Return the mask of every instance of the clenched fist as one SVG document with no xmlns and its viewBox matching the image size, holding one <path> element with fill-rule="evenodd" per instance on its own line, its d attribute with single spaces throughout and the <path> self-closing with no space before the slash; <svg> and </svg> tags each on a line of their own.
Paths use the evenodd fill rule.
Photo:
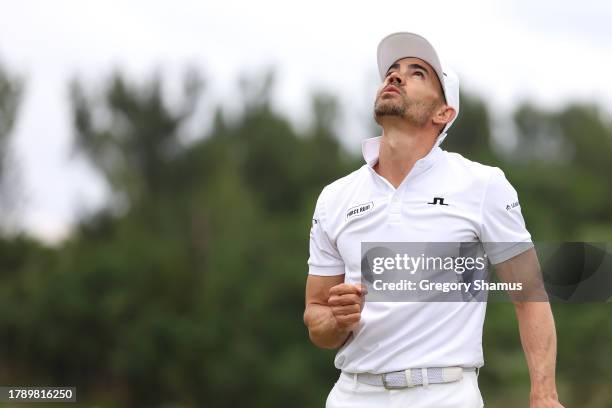
<svg viewBox="0 0 612 408">
<path fill-rule="evenodd" d="M 352 284 L 341 283 L 331 288 L 329 292 L 328 304 L 331 309 L 332 313 L 335 318 L 339 329 L 343 331 L 351 331 L 355 329 L 359 323 L 365 300 L 366 288 L 359 284 L 354 285 Z"/>
</svg>

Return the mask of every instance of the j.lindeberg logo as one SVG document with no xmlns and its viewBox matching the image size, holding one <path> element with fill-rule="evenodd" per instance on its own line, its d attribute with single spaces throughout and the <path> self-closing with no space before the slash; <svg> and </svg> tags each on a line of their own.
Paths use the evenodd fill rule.
<svg viewBox="0 0 612 408">
<path fill-rule="evenodd" d="M 444 198 L 442 197 L 434 197 L 433 200 L 433 202 L 429 202 L 426 204 L 430 204 L 434 205 L 438 204 L 440 205 L 444 205 L 448 206 L 448 204 L 444 203 Z"/>
<path fill-rule="evenodd" d="M 369 203 L 360 204 L 349 209 L 346 214 L 346 221 L 353 218 L 360 217 L 369 212 L 373 209 L 373 202 L 367 202 Z"/>
</svg>

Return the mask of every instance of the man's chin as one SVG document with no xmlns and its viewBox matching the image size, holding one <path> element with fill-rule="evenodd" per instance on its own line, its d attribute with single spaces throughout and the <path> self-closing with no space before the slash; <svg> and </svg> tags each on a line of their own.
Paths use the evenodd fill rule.
<svg viewBox="0 0 612 408">
<path fill-rule="evenodd" d="M 393 103 L 379 102 L 375 107 L 374 113 L 376 117 L 393 116 L 403 117 L 405 113 L 405 109 L 401 105 L 397 103 Z"/>
<path fill-rule="evenodd" d="M 406 116 L 401 111 L 395 110 L 375 110 L 374 113 L 374 118 L 376 123 L 382 126 L 382 122 L 389 119 L 394 118 L 402 118 Z"/>
<path fill-rule="evenodd" d="M 399 101 L 379 99 L 377 103 L 376 104 L 376 110 L 384 111 L 388 111 L 399 110 L 402 108 L 401 102 L 400 104 Z"/>
</svg>

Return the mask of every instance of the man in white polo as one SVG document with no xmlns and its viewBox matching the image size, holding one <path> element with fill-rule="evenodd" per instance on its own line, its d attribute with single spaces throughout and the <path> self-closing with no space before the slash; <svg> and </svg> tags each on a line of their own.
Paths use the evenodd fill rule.
<svg viewBox="0 0 612 408">
<path fill-rule="evenodd" d="M 342 372 L 327 399 L 328 408 L 352 407 L 475 408 L 484 406 L 477 383 L 477 370 L 483 365 L 482 334 L 486 302 L 365 302 L 366 294 L 362 284 L 362 242 L 480 242 L 498 273 L 529 269 L 538 272 L 538 262 L 518 204 L 517 194 L 500 169 L 469 161 L 458 154 L 446 152 L 439 147 L 459 112 L 459 85 L 457 76 L 442 66 L 435 50 L 425 38 L 411 33 L 395 33 L 384 38 L 379 45 L 377 59 L 382 83 L 376 95 L 374 116 L 383 131 L 382 136 L 364 141 L 362 148 L 365 166 L 323 188 L 317 202 L 310 237 L 310 253 L 304 318 L 312 343 L 323 348 L 339 348 L 334 363 Z M 559 407 L 555 381 L 556 336 L 549 302 L 532 302 L 515 300 L 521 338 L 531 377 L 530 408 Z"/>
</svg>

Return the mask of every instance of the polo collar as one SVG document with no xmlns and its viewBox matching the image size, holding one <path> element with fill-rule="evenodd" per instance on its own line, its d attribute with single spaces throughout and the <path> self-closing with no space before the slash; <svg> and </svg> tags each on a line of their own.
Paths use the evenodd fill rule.
<svg viewBox="0 0 612 408">
<path fill-rule="evenodd" d="M 377 137 L 369 138 L 362 141 L 362 154 L 365 161 L 369 167 L 373 167 L 378 162 L 380 145 L 382 135 Z M 446 134 L 442 134 L 437 138 L 435 143 L 427 155 L 417 161 L 415 165 L 429 167 L 435 160 L 441 150 L 440 145 L 446 136 Z"/>
</svg>

